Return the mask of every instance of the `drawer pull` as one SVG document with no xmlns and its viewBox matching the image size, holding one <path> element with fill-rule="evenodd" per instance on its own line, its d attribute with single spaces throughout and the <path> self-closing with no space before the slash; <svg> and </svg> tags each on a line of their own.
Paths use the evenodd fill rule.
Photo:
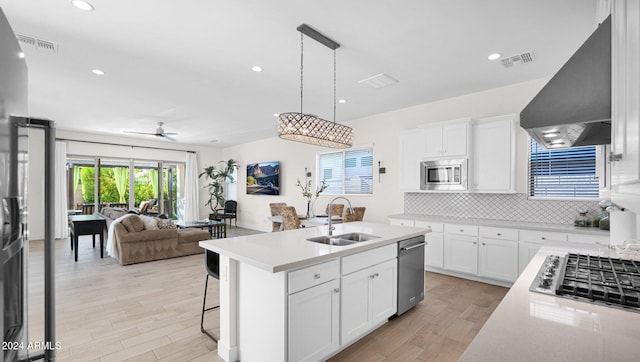
<svg viewBox="0 0 640 362">
<path fill-rule="evenodd" d="M 458 231 L 463 232 L 464 232 L 464 229 L 461 229 Z"/>
<path fill-rule="evenodd" d="M 318 273 L 314 275 L 315 280 L 316 279 L 320 279 L 321 275 Z"/>
<path fill-rule="evenodd" d="M 334 291 L 334 293 L 339 293 L 340 291 L 340 289 L 339 288 L 335 288 Z"/>
<path fill-rule="evenodd" d="M 370 274 L 370 279 L 374 279 L 375 277 L 376 276 L 372 274 L 371 276 Z"/>
<path fill-rule="evenodd" d="M 542 240 L 546 240 L 546 237 L 541 237 Z"/>
<path fill-rule="evenodd" d="M 375 277 L 379 277 L 379 273 L 375 273 L 374 275 Z"/>
<path fill-rule="evenodd" d="M 478 243 L 474 241 L 473 244 L 476 245 Z"/>
<path fill-rule="evenodd" d="M 483 241 L 482 245 L 485 246 L 486 245 Z"/>
<path fill-rule="evenodd" d="M 501 233 L 497 233 L 497 236 L 501 236 L 502 234 Z"/>
</svg>

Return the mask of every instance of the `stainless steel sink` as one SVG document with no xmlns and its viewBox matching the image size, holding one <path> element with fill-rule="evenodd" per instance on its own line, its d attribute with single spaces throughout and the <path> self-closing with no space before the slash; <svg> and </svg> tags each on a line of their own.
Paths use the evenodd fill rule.
<svg viewBox="0 0 640 362">
<path fill-rule="evenodd" d="M 355 242 L 360 242 L 372 240 L 380 237 L 377 236 L 359 233 L 347 233 L 349 234 L 345 234 L 334 236 L 335 237 L 343 240 L 347 240 Z"/>
<path fill-rule="evenodd" d="M 371 235 L 358 233 L 350 233 L 346 234 L 330 236 L 323 236 L 315 237 L 307 239 L 308 240 L 314 242 L 338 246 L 344 246 L 353 244 L 359 242 L 368 241 L 380 237 Z"/>
</svg>

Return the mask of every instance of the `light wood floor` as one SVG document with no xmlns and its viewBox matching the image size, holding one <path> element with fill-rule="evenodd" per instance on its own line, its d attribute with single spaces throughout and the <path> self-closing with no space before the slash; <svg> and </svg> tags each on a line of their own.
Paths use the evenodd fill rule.
<svg viewBox="0 0 640 362">
<path fill-rule="evenodd" d="M 68 240 L 56 240 L 56 340 L 61 346 L 56 355 L 58 361 L 219 361 L 216 344 L 200 332 L 199 326 L 205 275 L 202 255 L 197 255 L 132 265 L 123 267 L 109 257 L 100 260 L 99 249 L 91 248 L 91 237 L 81 237 L 78 263 L 74 262 Z M 425 282 L 426 300 L 402 316 L 391 321 L 334 357 L 333 361 L 404 361 L 421 360 L 456 361 L 506 293 L 508 289 L 427 272 Z M 29 251 L 29 341 L 43 341 L 43 242 L 31 240 Z M 217 331 L 217 311 L 206 315 L 205 328 Z M 213 303 L 217 302 L 217 282 L 210 278 L 208 298 Z M 230 228 L 230 235 L 255 233 L 252 229 Z"/>
</svg>

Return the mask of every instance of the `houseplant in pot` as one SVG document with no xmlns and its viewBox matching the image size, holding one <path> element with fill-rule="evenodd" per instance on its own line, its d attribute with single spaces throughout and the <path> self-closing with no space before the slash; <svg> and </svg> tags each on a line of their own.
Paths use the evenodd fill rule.
<svg viewBox="0 0 640 362">
<path fill-rule="evenodd" d="M 218 162 L 222 165 L 217 168 L 214 166 L 209 166 L 204 168 L 203 172 L 199 174 L 199 178 L 205 176 L 209 183 L 204 187 L 208 189 L 210 197 L 204 206 L 209 206 L 212 212 L 208 218 L 214 220 L 218 219 L 217 214 L 218 207 L 224 207 L 225 201 L 224 185 L 227 181 L 232 183 L 234 182 L 233 173 L 234 169 L 238 167 L 237 161 L 230 159 L 229 160 Z"/>
</svg>

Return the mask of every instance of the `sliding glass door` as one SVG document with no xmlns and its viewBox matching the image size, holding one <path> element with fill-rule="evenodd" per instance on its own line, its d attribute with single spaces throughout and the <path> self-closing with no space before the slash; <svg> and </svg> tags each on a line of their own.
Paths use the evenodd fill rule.
<svg viewBox="0 0 640 362">
<path fill-rule="evenodd" d="M 137 160 L 131 159 L 99 158 L 89 158 L 75 157 L 68 159 L 68 180 L 69 196 L 69 209 L 77 209 L 86 214 L 97 212 L 104 206 L 121 207 L 144 212 L 152 216 L 158 216 L 163 215 L 169 218 L 177 218 L 181 185 L 183 185 L 184 163 Z M 148 205 L 141 211 L 144 202 Z M 100 207 L 95 207 L 96 202 Z"/>
</svg>

